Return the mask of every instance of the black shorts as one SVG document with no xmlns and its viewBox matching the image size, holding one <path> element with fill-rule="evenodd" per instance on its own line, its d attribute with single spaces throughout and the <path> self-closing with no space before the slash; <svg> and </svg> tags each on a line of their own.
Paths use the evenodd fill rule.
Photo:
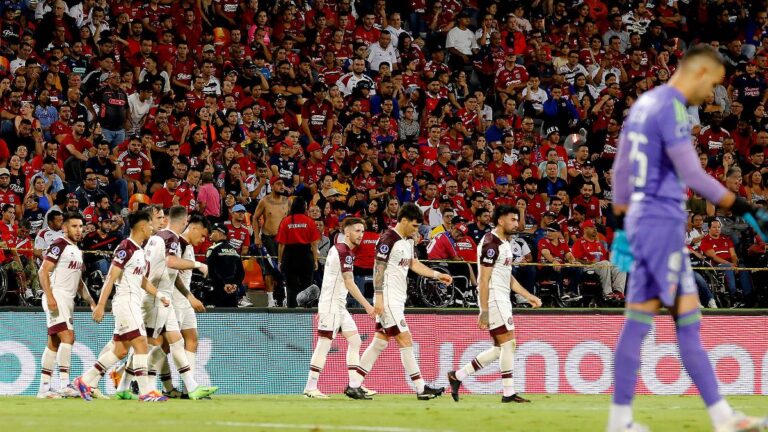
<svg viewBox="0 0 768 432">
<path fill-rule="evenodd" d="M 261 267 L 263 276 L 279 275 L 279 271 L 272 264 L 276 265 L 278 253 L 278 245 L 276 241 L 276 236 L 270 236 L 262 233 L 262 244 L 266 252 L 269 257 L 264 257 L 262 253 L 260 252 L 261 257 L 259 259 L 259 263 Z"/>
</svg>

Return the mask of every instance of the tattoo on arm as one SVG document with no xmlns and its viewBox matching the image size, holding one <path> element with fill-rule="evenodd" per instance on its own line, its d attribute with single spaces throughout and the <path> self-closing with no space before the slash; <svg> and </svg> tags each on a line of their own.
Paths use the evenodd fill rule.
<svg viewBox="0 0 768 432">
<path fill-rule="evenodd" d="M 375 293 L 383 293 L 384 289 L 384 274 L 388 264 L 383 261 L 376 261 L 374 271 L 374 289 Z"/>
</svg>

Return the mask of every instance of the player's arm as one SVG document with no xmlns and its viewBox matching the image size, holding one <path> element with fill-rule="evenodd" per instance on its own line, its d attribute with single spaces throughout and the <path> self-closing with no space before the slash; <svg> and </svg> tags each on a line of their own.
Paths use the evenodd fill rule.
<svg viewBox="0 0 768 432">
<path fill-rule="evenodd" d="M 156 287 L 151 283 L 145 275 L 142 279 L 141 287 L 146 293 L 159 299 L 163 304 L 166 308 L 170 303 L 170 299 L 163 294 L 159 294 Z"/>
<path fill-rule="evenodd" d="M 493 267 L 486 266 L 479 262 L 478 269 L 479 273 L 478 284 L 478 292 L 479 300 L 478 305 L 480 310 L 480 314 L 478 320 L 478 327 L 482 329 L 488 329 L 489 314 L 489 296 L 490 280 L 493 268 Z"/>
<path fill-rule="evenodd" d="M 254 235 L 254 245 L 260 248 L 262 244 L 261 237 L 261 232 L 260 219 L 264 213 L 264 198 L 258 203 L 253 215 L 252 219 L 252 223 Z"/>
<path fill-rule="evenodd" d="M 172 254 L 167 255 L 167 267 L 177 270 L 187 270 L 198 269 L 202 272 L 204 276 L 208 274 L 208 268 L 207 264 L 201 263 L 195 260 L 192 260 L 181 258 Z"/>
<path fill-rule="evenodd" d="M 78 293 L 83 300 L 89 305 L 92 311 L 96 308 L 96 303 L 92 297 L 83 280 L 81 279 L 78 286 Z"/>
<path fill-rule="evenodd" d="M 98 323 L 102 321 L 106 304 L 112 292 L 115 281 L 122 277 L 124 270 L 116 265 L 111 265 L 100 294 L 98 302 L 92 313 L 93 320 Z"/>
<path fill-rule="evenodd" d="M 513 292 L 522 296 L 529 302 L 533 308 L 539 308 L 542 304 L 541 299 L 531 293 L 524 287 L 513 277 L 511 277 L 511 289 Z"/>
<path fill-rule="evenodd" d="M 373 283 L 374 287 L 375 302 L 375 314 L 380 316 L 383 312 L 383 304 L 384 282 L 385 271 L 386 271 L 388 265 L 387 261 L 381 260 L 376 260 L 374 266 L 374 279 Z"/>
<path fill-rule="evenodd" d="M 438 280 L 446 284 L 450 284 L 452 281 L 452 277 L 447 274 L 439 272 L 428 267 L 419 261 L 418 259 L 414 258 L 411 262 L 410 269 L 416 273 L 422 276 L 427 277 Z"/>
<path fill-rule="evenodd" d="M 57 310 L 57 303 L 53 295 L 50 279 L 50 273 L 55 269 L 55 265 L 52 261 L 44 260 L 38 272 L 39 283 L 45 294 L 48 305 L 49 311 L 54 312 Z"/>
<path fill-rule="evenodd" d="M 368 315 L 372 317 L 375 317 L 374 307 L 369 303 L 355 283 L 354 281 L 353 272 L 343 272 L 342 277 L 346 288 L 353 298 L 359 302 L 363 307 Z"/>
<path fill-rule="evenodd" d="M 184 297 L 188 299 L 191 305 L 196 312 L 205 312 L 205 307 L 203 303 L 193 295 L 185 285 L 181 277 L 176 277 L 175 282 L 175 287 Z"/>
</svg>

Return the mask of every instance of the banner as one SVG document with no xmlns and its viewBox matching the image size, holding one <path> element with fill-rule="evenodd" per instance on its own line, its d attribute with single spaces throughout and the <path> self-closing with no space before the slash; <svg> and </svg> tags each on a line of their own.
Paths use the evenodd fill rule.
<svg viewBox="0 0 768 432">
<path fill-rule="evenodd" d="M 200 383 L 218 385 L 222 394 L 300 394 L 303 389 L 316 337 L 316 316 L 311 313 L 286 313 L 257 310 L 252 312 L 211 312 L 198 315 L 200 338 L 195 375 Z M 515 316 L 517 347 L 514 373 L 516 389 L 523 393 L 606 394 L 612 392 L 613 351 L 623 322 L 623 315 L 558 314 L 554 311 L 550 314 L 519 314 Z M 724 394 L 768 394 L 768 316 L 704 316 L 702 337 Z M 409 313 L 406 318 L 413 334 L 415 351 L 425 381 L 447 387 L 446 372 L 460 367 L 491 346 L 489 334 L 476 328 L 476 315 L 442 313 Z M 0 395 L 34 395 L 38 388 L 41 354 L 46 342 L 45 320 L 42 312 L 0 312 Z M 654 329 L 643 344 L 643 358 L 638 384 L 638 393 L 672 395 L 697 393 L 680 363 L 674 325 L 669 316 L 656 317 Z M 101 349 L 111 336 L 113 325 L 110 314 L 98 325 L 92 322 L 89 313 L 77 312 L 75 318 L 76 343 L 73 351 L 72 378 L 93 364 Z M 414 390 L 401 365 L 398 347 L 394 338 L 375 364 L 364 385 L 383 393 L 408 393 Z M 347 384 L 346 342 L 340 334 L 333 345 L 319 383 L 320 390 L 329 393 L 341 393 Z M 501 381 L 497 362 L 464 381 L 466 393 L 492 394 L 501 392 Z M 365 315 L 353 315 L 363 340 L 361 354 L 371 340 L 375 323 Z M 115 389 L 106 377 L 100 385 L 110 395 Z M 54 373 L 54 389 L 58 386 Z"/>
</svg>

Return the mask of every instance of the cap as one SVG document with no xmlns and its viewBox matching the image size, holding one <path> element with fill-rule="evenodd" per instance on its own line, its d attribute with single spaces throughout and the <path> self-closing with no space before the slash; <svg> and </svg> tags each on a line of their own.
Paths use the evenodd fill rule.
<svg viewBox="0 0 768 432">
<path fill-rule="evenodd" d="M 459 223 L 454 225 L 454 228 L 465 235 L 469 234 L 468 233 L 468 229 L 467 225 L 463 223 Z"/>
<path fill-rule="evenodd" d="M 595 227 L 595 223 L 591 220 L 586 220 L 580 224 L 582 229 L 590 227 L 594 228 Z"/>
<path fill-rule="evenodd" d="M 466 18 L 470 18 L 470 15 L 466 10 L 462 10 L 456 17 L 456 19 Z"/>
<path fill-rule="evenodd" d="M 307 148 L 307 152 L 311 152 L 309 153 L 319 150 L 323 149 L 322 148 L 317 142 L 312 142 Z"/>
<path fill-rule="evenodd" d="M 485 162 L 481 160 L 476 160 L 472 162 L 471 167 L 473 168 L 479 166 L 486 166 Z"/>
<path fill-rule="evenodd" d="M 232 212 L 246 212 L 246 208 L 241 204 L 237 204 L 233 207 Z"/>
<path fill-rule="evenodd" d="M 509 183 L 509 181 L 507 177 L 505 176 L 501 176 L 496 179 L 496 185 L 508 185 Z"/>
<path fill-rule="evenodd" d="M 326 197 L 330 197 L 340 195 L 342 194 L 335 188 L 330 188 L 327 194 L 326 195 L 325 193 Z"/>
<path fill-rule="evenodd" d="M 112 221 L 112 218 L 113 216 L 111 212 L 102 212 L 98 215 L 97 220 L 99 222 L 108 221 Z"/>
<path fill-rule="evenodd" d="M 584 167 L 594 167 L 594 163 L 590 160 L 586 160 L 582 165 Z"/>
<path fill-rule="evenodd" d="M 550 232 L 557 232 L 561 231 L 560 225 L 558 223 L 554 223 L 554 222 L 547 226 L 546 230 Z"/>
<path fill-rule="evenodd" d="M 557 217 L 556 213 L 555 213 L 551 211 L 547 211 L 542 214 L 543 217 L 550 217 L 555 218 Z"/>
<path fill-rule="evenodd" d="M 77 200 L 78 199 L 76 194 L 74 193 L 68 193 L 66 196 L 66 197 L 68 200 L 73 199 Z"/>
<path fill-rule="evenodd" d="M 355 88 L 360 89 L 369 89 L 369 91 L 372 87 L 370 82 L 366 80 L 361 80 L 363 81 L 359 81 L 356 85 Z"/>
<path fill-rule="evenodd" d="M 226 226 L 225 225 L 220 223 L 217 223 L 213 225 L 213 230 L 215 231 L 219 231 L 226 235 L 228 234 L 228 230 Z"/>
<path fill-rule="evenodd" d="M 272 176 L 270 180 L 270 185 L 273 186 L 278 182 L 283 182 L 283 179 L 278 176 Z"/>
<path fill-rule="evenodd" d="M 328 91 L 328 87 L 325 83 L 318 81 L 312 85 L 312 92 Z"/>
<path fill-rule="evenodd" d="M 520 153 L 527 154 L 531 153 L 531 148 L 527 146 L 525 146 L 520 149 Z"/>
<path fill-rule="evenodd" d="M 275 96 L 275 101 L 280 100 L 284 100 L 285 98 L 285 96 L 283 94 L 279 93 L 276 95 Z"/>
<path fill-rule="evenodd" d="M 215 52 L 215 48 L 213 45 L 209 44 L 203 47 L 203 53 L 212 51 Z"/>
<path fill-rule="evenodd" d="M 455 215 L 451 220 L 451 223 L 455 225 L 456 224 L 458 224 L 466 222 L 466 220 L 463 216 L 459 215 Z"/>
<path fill-rule="evenodd" d="M 10 176 L 10 171 L 6 168 L 0 168 L 0 176 L 6 175 Z"/>
<path fill-rule="evenodd" d="M 548 128 L 546 132 L 546 135 L 549 136 L 554 133 L 558 133 L 559 135 L 559 128 L 556 126 L 552 126 Z"/>
</svg>

